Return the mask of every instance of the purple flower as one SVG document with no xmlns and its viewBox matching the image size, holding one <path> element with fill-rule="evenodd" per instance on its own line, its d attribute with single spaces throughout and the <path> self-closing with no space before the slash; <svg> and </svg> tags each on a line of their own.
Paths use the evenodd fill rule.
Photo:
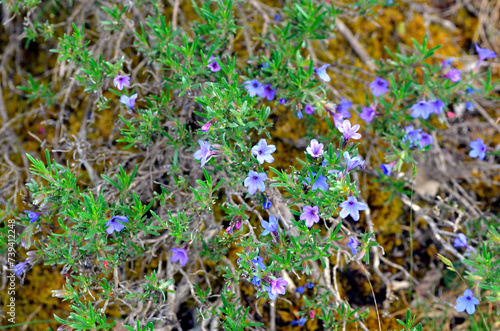
<svg viewBox="0 0 500 331">
<path fill-rule="evenodd" d="M 424 132 L 422 132 L 420 136 L 419 145 L 421 150 L 422 149 L 430 145 L 433 143 L 433 139 L 432 136 Z"/>
<path fill-rule="evenodd" d="M 256 171 L 250 170 L 248 176 L 244 181 L 244 186 L 248 188 L 249 194 L 252 195 L 258 190 L 262 192 L 264 192 L 265 188 L 265 183 L 264 183 L 267 178 L 267 174 L 265 173 L 257 173 Z"/>
<path fill-rule="evenodd" d="M 306 105 L 304 108 L 305 113 L 308 115 L 310 115 L 314 114 L 314 109 L 312 105 Z"/>
<path fill-rule="evenodd" d="M 246 81 L 245 84 L 245 90 L 246 88 L 248 92 L 251 97 L 256 96 L 254 95 L 262 96 L 263 92 L 264 94 L 264 89 L 260 82 L 258 80 L 254 79 L 255 80 Z"/>
<path fill-rule="evenodd" d="M 326 71 L 330 64 L 326 64 L 322 66 L 316 69 L 315 68 L 315 72 L 321 80 L 326 81 L 324 82 L 329 82 L 331 79 L 327 73 Z"/>
<path fill-rule="evenodd" d="M 217 72 L 221 70 L 221 68 L 216 59 L 214 56 L 211 56 L 209 60 L 209 64 L 206 66 L 213 72 Z"/>
<path fill-rule="evenodd" d="M 296 292 L 300 293 L 302 295 L 304 293 L 305 289 L 305 287 L 303 286 L 299 287 L 296 288 Z"/>
<path fill-rule="evenodd" d="M 41 213 L 25 210 L 25 212 L 29 218 L 30 219 L 30 223 L 32 223 L 36 222 L 40 214 Z"/>
<path fill-rule="evenodd" d="M 135 109 L 135 102 L 137 98 L 138 94 L 136 93 L 129 97 L 125 95 L 122 95 L 120 98 L 120 102 L 128 107 L 133 110 Z"/>
<path fill-rule="evenodd" d="M 202 132 L 206 132 L 210 129 L 212 122 L 210 121 L 208 122 L 201 127 Z"/>
<path fill-rule="evenodd" d="M 339 214 L 342 218 L 346 218 L 349 214 L 353 219 L 355 221 L 359 221 L 360 216 L 358 211 L 365 210 L 367 207 L 364 203 L 358 202 L 356 198 L 352 196 L 349 196 L 346 201 L 343 202 L 339 205 L 342 209 Z"/>
<path fill-rule="evenodd" d="M 342 113 L 331 113 L 333 118 L 335 127 L 338 129 L 342 126 L 344 118 Z"/>
<path fill-rule="evenodd" d="M 348 247 L 350 247 L 352 253 L 354 256 L 357 252 L 357 248 L 358 246 L 359 248 L 360 244 L 355 238 L 351 237 L 349 237 L 349 242 L 345 245 Z"/>
<path fill-rule="evenodd" d="M 177 262 L 178 260 L 181 266 L 185 266 L 188 260 L 188 257 L 187 252 L 185 248 L 181 249 L 177 248 L 171 248 L 171 251 L 175 253 L 174 254 L 171 259 L 172 262 Z"/>
<path fill-rule="evenodd" d="M 327 183 L 326 182 L 326 177 L 322 175 L 319 175 L 312 186 L 312 191 L 314 192 L 318 189 L 320 189 L 324 191 L 328 190 L 329 187 Z M 311 182 L 311 178 L 309 177 L 305 177 L 306 181 L 304 183 L 310 184 Z M 314 172 L 312 173 L 315 178 L 316 174 Z"/>
<path fill-rule="evenodd" d="M 481 61 L 485 60 L 489 58 L 496 58 L 496 53 L 486 48 L 482 49 L 476 44 L 475 43 L 475 47 L 477 52 L 479 56 L 479 61 Z"/>
<path fill-rule="evenodd" d="M 411 107 L 412 111 L 412 117 L 415 118 L 421 117 L 424 119 L 428 119 L 430 114 L 434 111 L 434 107 L 432 103 L 422 100 L 415 104 Z"/>
<path fill-rule="evenodd" d="M 473 292 L 468 289 L 464 291 L 463 296 L 458 297 L 456 301 L 457 305 L 456 308 L 457 312 L 462 312 L 466 310 L 469 315 L 470 315 L 474 314 L 475 310 L 475 305 L 479 305 L 480 304 L 479 300 L 474 297 L 473 296 Z"/>
<path fill-rule="evenodd" d="M 303 317 L 299 319 L 298 324 L 299 326 L 303 326 L 306 322 L 308 320 L 304 317 Z"/>
<path fill-rule="evenodd" d="M 461 71 L 455 68 L 451 70 L 446 74 L 444 76 L 445 78 L 449 78 L 453 83 L 455 83 L 461 80 L 460 74 L 461 76 Z"/>
<path fill-rule="evenodd" d="M 119 75 L 113 79 L 113 83 L 120 91 L 123 90 L 123 86 L 128 87 L 130 86 L 130 77 L 127 75 Z"/>
<path fill-rule="evenodd" d="M 436 99 L 437 100 L 428 102 L 433 108 L 433 112 L 438 115 L 442 113 L 444 107 L 445 109 L 446 105 L 443 101 L 439 100 L 441 99 L 436 98 Z"/>
<path fill-rule="evenodd" d="M 263 220 L 261 221 L 261 225 L 264 229 L 264 230 L 261 235 L 265 236 L 271 233 L 273 233 L 277 231 L 278 225 L 278 219 L 272 215 L 270 215 L 269 218 L 269 222 Z"/>
<path fill-rule="evenodd" d="M 363 107 L 362 112 L 360 115 L 360 118 L 364 120 L 366 123 L 370 123 L 372 121 L 376 114 L 375 109 L 372 107 Z"/>
<path fill-rule="evenodd" d="M 306 149 L 306 150 L 313 158 L 317 158 L 323 155 L 324 151 L 324 149 L 323 151 L 324 145 L 321 143 L 317 143 L 319 142 L 315 139 L 312 139 L 309 146 Z"/>
<path fill-rule="evenodd" d="M 410 143 L 409 147 L 411 148 L 418 145 L 418 143 L 421 137 L 421 129 L 415 129 L 410 125 L 405 128 L 405 135 L 402 139 L 403 143 L 406 143 L 408 137 Z"/>
<path fill-rule="evenodd" d="M 203 140 L 198 140 L 199 146 L 200 144 L 201 149 L 195 152 L 193 157 L 197 160 L 201 160 L 201 167 L 205 167 L 204 166 L 208 161 L 214 153 L 211 150 L 211 145 L 209 142 L 201 141 Z"/>
<path fill-rule="evenodd" d="M 263 206 L 264 210 L 266 210 L 270 209 L 270 208 L 272 205 L 272 203 L 266 198 L 264 198 Z"/>
<path fill-rule="evenodd" d="M 27 263 L 29 262 L 25 261 L 15 265 L 14 268 L 13 268 L 16 274 L 16 276 L 20 276 L 23 272 Z"/>
<path fill-rule="evenodd" d="M 263 164 L 265 162 L 271 163 L 274 162 L 274 157 L 270 154 L 276 151 L 276 146 L 274 145 L 267 145 L 267 141 L 264 139 L 260 139 L 259 143 L 257 145 L 253 146 L 251 150 L 253 155 L 255 155 L 259 164 Z"/>
<path fill-rule="evenodd" d="M 297 115 L 297 117 L 300 121 L 303 117 L 303 115 L 301 111 L 302 110 L 298 110 Z"/>
<path fill-rule="evenodd" d="M 300 220 L 305 220 L 305 224 L 307 227 L 311 227 L 315 224 L 313 223 L 318 223 L 320 219 L 318 215 L 319 211 L 319 207 L 317 206 L 304 206 L 303 208 L 303 212 L 300 216 Z"/>
<path fill-rule="evenodd" d="M 115 216 L 108 220 L 106 224 L 107 228 L 106 232 L 111 235 L 114 231 L 119 232 L 124 228 L 123 222 L 124 223 L 128 223 L 129 221 L 127 217 L 125 216 Z"/>
<path fill-rule="evenodd" d="M 360 160 L 362 159 L 358 156 L 354 157 L 351 159 L 349 154 L 346 150 L 343 154 L 344 158 L 345 159 L 347 163 L 346 167 L 346 171 L 349 172 L 359 166 L 363 166 L 365 162 L 365 160 Z"/>
<path fill-rule="evenodd" d="M 463 233 L 459 233 L 457 238 L 454 239 L 454 243 L 453 246 L 457 248 L 460 247 L 468 247 L 467 241 L 467 237 Z"/>
<path fill-rule="evenodd" d="M 350 139 L 358 140 L 361 138 L 361 134 L 357 133 L 358 129 L 359 131 L 360 125 L 356 124 L 352 126 L 349 120 L 343 120 L 342 125 L 337 127 L 338 130 L 342 133 L 344 137 L 344 141 L 348 141 Z"/>
<path fill-rule="evenodd" d="M 267 101 L 272 101 L 274 98 L 276 94 L 276 90 L 271 87 L 273 85 L 269 84 L 262 87 L 264 88 L 263 92 L 261 96 L 262 98 L 266 98 L 269 100 Z"/>
<path fill-rule="evenodd" d="M 284 295 L 286 292 L 286 287 L 288 284 L 288 282 L 282 278 L 280 276 L 279 278 L 275 280 L 271 280 L 269 292 L 274 295 L 280 294 Z"/>
<path fill-rule="evenodd" d="M 396 161 L 394 161 L 388 164 L 383 164 L 379 167 L 381 167 L 381 169 L 386 176 L 390 176 L 392 171 L 392 169 Z"/>
<path fill-rule="evenodd" d="M 266 269 L 266 267 L 264 263 L 263 262 L 263 258 L 259 256 L 257 256 L 257 257 L 251 260 L 254 264 L 259 266 L 261 270 L 261 271 L 265 271 Z"/>
<path fill-rule="evenodd" d="M 387 93 L 389 84 L 388 81 L 385 80 L 377 77 L 374 81 L 371 82 L 369 86 L 374 96 L 377 97 L 386 93 Z"/>
<path fill-rule="evenodd" d="M 269 286 L 264 285 L 263 288 L 264 290 L 268 292 L 268 296 L 270 300 L 273 300 L 277 298 L 277 294 L 272 294 L 271 289 L 271 287 Z"/>
<path fill-rule="evenodd" d="M 288 101 L 286 99 L 282 98 L 280 98 L 279 101 L 280 104 L 284 104 Z"/>
<path fill-rule="evenodd" d="M 476 141 L 472 141 L 469 146 L 473 149 L 468 153 L 471 158 L 475 158 L 477 157 L 481 160 L 483 160 L 485 156 L 486 150 L 486 146 L 481 138 L 477 138 Z"/>
<path fill-rule="evenodd" d="M 352 106 L 352 102 L 345 100 L 343 96 L 340 103 L 341 104 L 337 106 L 336 111 L 342 114 L 343 116 L 343 118 L 350 118 L 351 116 L 350 112 L 347 110 Z"/>
</svg>

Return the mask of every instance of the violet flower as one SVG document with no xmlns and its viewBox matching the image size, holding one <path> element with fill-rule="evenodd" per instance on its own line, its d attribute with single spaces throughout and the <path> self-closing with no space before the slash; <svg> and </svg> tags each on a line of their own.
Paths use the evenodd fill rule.
<svg viewBox="0 0 500 331">
<path fill-rule="evenodd" d="M 123 90 L 123 86 L 128 87 L 130 86 L 130 77 L 127 75 L 119 75 L 113 79 L 113 83 L 118 90 Z"/>
<path fill-rule="evenodd" d="M 358 246 L 359 248 L 360 244 L 355 238 L 351 237 L 349 237 L 349 242 L 345 245 L 348 247 L 350 247 L 352 253 L 354 256 L 357 252 L 357 248 Z"/>
<path fill-rule="evenodd" d="M 262 87 L 264 88 L 263 92 L 261 96 L 262 98 L 266 98 L 269 100 L 267 101 L 272 101 L 274 98 L 276 94 L 276 90 L 271 87 L 273 85 L 269 84 Z"/>
<path fill-rule="evenodd" d="M 344 158 L 345 159 L 347 163 L 346 168 L 346 172 L 349 172 L 359 166 L 363 166 L 365 162 L 365 160 L 363 160 L 358 156 L 354 157 L 351 159 L 349 154 L 346 150 L 343 154 Z"/>
<path fill-rule="evenodd" d="M 209 60 L 209 65 L 208 63 L 207 67 L 210 68 L 211 72 L 217 72 L 221 70 L 221 68 L 216 59 L 214 56 L 211 56 Z"/>
<path fill-rule="evenodd" d="M 347 110 L 352 106 L 352 102 L 345 100 L 345 98 L 343 96 L 340 103 L 341 104 L 337 106 L 336 109 L 337 112 L 342 114 L 343 118 L 351 118 L 351 115 L 349 111 Z"/>
<path fill-rule="evenodd" d="M 274 295 L 280 294 L 284 295 L 286 292 L 286 287 L 288 284 L 288 282 L 281 277 L 280 277 L 275 280 L 271 280 L 269 292 Z"/>
<path fill-rule="evenodd" d="M 346 201 L 342 202 L 339 206 L 343 209 L 339 212 L 340 217 L 345 218 L 349 215 L 353 218 L 354 221 L 359 221 L 360 216 L 358 211 L 365 210 L 367 207 L 364 203 L 358 202 L 356 198 L 352 196 L 349 196 Z"/>
<path fill-rule="evenodd" d="M 360 118 L 364 120 L 366 123 L 370 123 L 372 121 L 376 114 L 375 109 L 372 107 L 363 107 L 362 112 L 360 115 Z"/>
<path fill-rule="evenodd" d="M 263 262 L 263 258 L 259 256 L 257 256 L 253 259 L 250 260 L 254 263 L 254 264 L 259 266 L 262 272 L 266 270 L 266 267 L 264 263 Z"/>
<path fill-rule="evenodd" d="M 210 129 L 212 122 L 211 120 L 209 121 L 201 127 L 201 131 L 203 132 L 207 132 Z"/>
<path fill-rule="evenodd" d="M 136 93 L 129 97 L 125 95 L 122 95 L 120 98 L 120 103 L 124 104 L 125 105 L 132 110 L 135 111 L 135 104 L 138 94 Z"/>
<path fill-rule="evenodd" d="M 29 218 L 30 223 L 32 223 L 36 222 L 40 214 L 41 213 L 25 210 L 25 212 Z"/>
<path fill-rule="evenodd" d="M 15 271 L 16 275 L 16 276 L 20 276 L 23 272 L 28 262 L 29 261 L 25 261 L 15 265 L 13 269 Z"/>
<path fill-rule="evenodd" d="M 411 107 L 412 111 L 412 117 L 415 118 L 421 117 L 424 119 L 428 119 L 430 114 L 434 111 L 434 106 L 430 103 L 424 100 L 421 100 L 415 104 Z"/>
<path fill-rule="evenodd" d="M 361 138 L 361 134 L 357 133 L 358 129 L 359 131 L 360 125 L 356 124 L 352 126 L 349 120 L 344 120 L 341 126 L 337 127 L 338 130 L 342 133 L 344 137 L 344 141 L 348 141 L 350 139 L 358 140 Z"/>
<path fill-rule="evenodd" d="M 248 188 L 249 194 L 252 195 L 258 190 L 262 192 L 264 192 L 265 188 L 265 181 L 267 178 L 267 174 L 265 173 L 257 173 L 256 171 L 250 170 L 248 176 L 244 181 L 244 186 Z"/>
<path fill-rule="evenodd" d="M 314 109 L 312 105 L 305 105 L 304 110 L 307 115 L 311 115 L 314 114 Z"/>
<path fill-rule="evenodd" d="M 475 47 L 477 52 L 479 56 L 479 61 L 483 61 L 489 58 L 496 58 L 496 56 L 497 56 L 495 52 L 490 50 L 486 48 L 483 49 L 479 47 L 477 43 L 476 42 Z"/>
<path fill-rule="evenodd" d="M 323 175 L 319 175 L 315 180 L 315 181 L 312 185 L 312 191 L 314 192 L 318 189 L 320 189 L 324 191 L 327 191 L 329 187 L 329 186 L 326 182 L 326 177 Z M 309 176 L 305 178 L 305 180 L 304 184 L 309 184 L 311 183 L 311 179 Z M 316 173 L 312 172 L 312 174 L 315 178 L 316 177 Z"/>
<path fill-rule="evenodd" d="M 446 74 L 445 73 L 444 77 L 449 79 L 454 83 L 455 83 L 461 80 L 460 74 L 461 76 L 461 71 L 455 68 L 451 70 Z"/>
<path fill-rule="evenodd" d="M 318 142 L 316 139 L 312 139 L 309 146 L 306 149 L 306 150 L 313 158 L 317 158 L 323 155 L 324 151 L 324 149 L 323 151 L 324 146 L 323 144 Z"/>
<path fill-rule="evenodd" d="M 274 157 L 270 154 L 276 151 L 276 146 L 274 145 L 267 145 L 267 141 L 264 139 L 260 139 L 257 145 L 253 146 L 251 150 L 252 154 L 255 155 L 259 164 L 263 164 L 265 162 L 271 163 L 274 162 Z"/>
<path fill-rule="evenodd" d="M 264 229 L 264 230 L 261 235 L 265 236 L 271 233 L 273 233 L 277 231 L 278 225 L 278 219 L 272 215 L 270 215 L 269 218 L 269 222 L 263 220 L 261 221 L 261 225 Z"/>
<path fill-rule="evenodd" d="M 380 167 L 383 172 L 386 176 L 390 176 L 392 171 L 392 169 L 393 167 L 396 162 L 396 160 L 394 160 L 394 161 L 388 164 L 382 164 Z"/>
<path fill-rule="evenodd" d="M 106 226 L 107 227 L 106 232 L 111 235 L 114 231 L 119 232 L 124 228 L 124 224 L 122 223 L 128 223 L 129 221 L 127 217 L 125 216 L 115 216 L 113 217 L 107 221 Z"/>
<path fill-rule="evenodd" d="M 459 233 L 457 238 L 454 239 L 454 244 L 452 245 L 456 248 L 463 247 L 469 247 L 467 242 L 467 238 L 464 233 Z"/>
<path fill-rule="evenodd" d="M 318 213 L 319 215 L 319 207 L 317 206 L 304 206 L 303 208 L 303 212 L 300 216 L 300 220 L 305 220 L 305 225 L 310 228 L 315 224 L 313 223 L 318 223 L 320 218 L 319 219 Z"/>
<path fill-rule="evenodd" d="M 377 77 L 374 81 L 371 82 L 369 86 L 374 96 L 377 97 L 386 93 L 387 93 L 389 84 L 388 81 L 385 80 Z"/>
<path fill-rule="evenodd" d="M 440 114 L 441 114 L 443 110 L 446 106 L 446 104 L 442 101 L 440 99 L 436 98 L 436 99 L 437 100 L 428 102 L 433 108 L 434 113 L 439 115 Z"/>
<path fill-rule="evenodd" d="M 188 257 L 187 252 L 185 248 L 181 249 L 177 248 L 171 248 L 171 251 L 175 253 L 174 254 L 171 259 L 172 262 L 177 262 L 178 260 L 181 266 L 185 266 L 188 260 Z"/>
<path fill-rule="evenodd" d="M 200 144 L 201 149 L 196 151 L 193 156 L 195 160 L 201 160 L 201 167 L 204 167 L 205 163 L 209 161 L 211 157 L 214 153 L 211 150 L 211 145 L 209 142 L 201 141 L 203 140 L 198 140 L 199 146 Z"/>
</svg>

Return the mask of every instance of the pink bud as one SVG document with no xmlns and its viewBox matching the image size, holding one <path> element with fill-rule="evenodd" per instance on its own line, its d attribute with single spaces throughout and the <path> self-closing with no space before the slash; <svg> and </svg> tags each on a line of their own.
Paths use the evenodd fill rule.
<svg viewBox="0 0 500 331">
<path fill-rule="evenodd" d="M 207 132 L 210 128 L 211 124 L 211 121 L 208 122 L 201 127 L 201 129 L 203 132 Z"/>
<path fill-rule="evenodd" d="M 310 318 L 313 319 L 314 319 L 315 315 L 315 311 L 311 309 L 310 314 Z"/>
<path fill-rule="evenodd" d="M 235 225 L 235 227 L 238 231 L 241 227 L 241 221 L 242 220 L 238 219 Z"/>
</svg>

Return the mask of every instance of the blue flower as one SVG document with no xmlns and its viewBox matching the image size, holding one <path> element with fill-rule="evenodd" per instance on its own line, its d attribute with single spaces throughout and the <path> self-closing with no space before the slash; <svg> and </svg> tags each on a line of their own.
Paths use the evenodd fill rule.
<svg viewBox="0 0 500 331">
<path fill-rule="evenodd" d="M 326 71 L 330 64 L 326 64 L 322 66 L 316 69 L 315 68 L 315 72 L 321 80 L 326 81 L 324 82 L 329 82 L 331 79 L 327 73 Z"/>
<path fill-rule="evenodd" d="M 293 326 L 298 326 L 298 321 L 296 320 L 292 320 L 294 321 L 291 321 L 290 325 Z"/>
<path fill-rule="evenodd" d="M 371 82 L 369 86 L 374 96 L 377 97 L 386 93 L 387 93 L 389 84 L 388 81 L 385 80 L 377 77 L 374 81 Z"/>
<path fill-rule="evenodd" d="M 430 114 L 435 110 L 434 105 L 426 101 L 422 100 L 415 104 L 411 107 L 412 111 L 412 117 L 415 118 L 421 117 L 424 119 L 428 119 Z"/>
<path fill-rule="evenodd" d="M 303 317 L 299 319 L 298 325 L 301 326 L 302 326 L 306 323 L 307 319 Z"/>
<path fill-rule="evenodd" d="M 345 159 L 347 163 L 346 167 L 346 171 L 349 172 L 359 166 L 363 166 L 365 162 L 365 160 L 360 160 L 362 159 L 358 156 L 354 157 L 351 159 L 349 154 L 346 150 L 343 154 L 344 158 Z"/>
<path fill-rule="evenodd" d="M 269 84 L 262 87 L 264 88 L 263 92 L 261 96 L 262 98 L 266 98 L 269 100 L 267 101 L 272 101 L 274 98 L 276 94 L 276 90 L 271 87 L 273 85 Z"/>
<path fill-rule="evenodd" d="M 454 239 L 454 243 L 453 246 L 457 248 L 460 247 L 468 247 L 467 238 L 464 233 L 459 233 L 457 238 Z"/>
<path fill-rule="evenodd" d="M 349 215 L 353 218 L 354 221 L 359 221 L 360 216 L 358 211 L 365 210 L 367 207 L 364 203 L 358 202 L 356 198 L 352 196 L 349 196 L 346 201 L 342 202 L 339 206 L 343 209 L 339 212 L 340 217 L 345 218 Z"/>
<path fill-rule="evenodd" d="M 300 121 L 303 117 L 303 115 L 301 111 L 302 110 L 298 110 L 297 115 L 297 117 Z"/>
<path fill-rule="evenodd" d="M 424 132 L 422 132 L 420 136 L 419 145 L 421 150 L 422 149 L 425 147 L 429 146 L 433 143 L 433 139 L 432 136 Z"/>
<path fill-rule="evenodd" d="M 26 265 L 27 265 L 27 261 L 14 265 L 14 270 L 16 274 L 16 276 L 20 276 L 23 272 Z"/>
<path fill-rule="evenodd" d="M 372 121 L 376 114 L 375 109 L 372 107 L 363 107 L 362 112 L 360 115 L 360 118 L 364 120 L 366 123 L 370 123 Z"/>
<path fill-rule="evenodd" d="M 252 280 L 252 284 L 256 286 L 260 286 L 261 284 L 261 279 L 259 278 L 260 277 L 254 276 Z"/>
<path fill-rule="evenodd" d="M 496 53 L 486 48 L 482 49 L 476 44 L 475 43 L 475 47 L 477 52 L 479 56 L 479 61 L 481 61 L 485 60 L 489 58 L 496 58 Z"/>
<path fill-rule="evenodd" d="M 468 87 L 466 90 L 466 93 L 469 94 L 474 94 L 476 92 L 472 87 Z"/>
<path fill-rule="evenodd" d="M 257 257 L 251 260 L 254 264 L 259 266 L 262 271 L 265 271 L 266 269 L 266 267 L 264 263 L 263 262 L 263 258 L 259 256 L 257 256 Z"/>
<path fill-rule="evenodd" d="M 464 291 L 463 296 L 458 297 L 456 301 L 457 305 L 456 308 L 457 312 L 462 312 L 466 310 L 469 315 L 470 315 L 474 314 L 475 310 L 475 305 L 479 305 L 480 304 L 479 300 L 474 297 L 473 296 L 473 292 L 468 289 Z"/>
<path fill-rule="evenodd" d="M 263 220 L 261 221 L 261 225 L 264 229 L 265 230 L 261 235 L 265 236 L 273 232 L 273 233 L 277 231 L 278 223 L 278 219 L 272 215 L 270 215 L 269 218 L 269 222 Z"/>
<path fill-rule="evenodd" d="M 388 164 L 382 164 L 380 167 L 383 172 L 386 176 L 390 176 L 392 171 L 392 167 L 393 167 L 396 161 L 394 161 Z"/>
<path fill-rule="evenodd" d="M 288 101 L 286 99 L 282 98 L 280 98 L 279 101 L 280 104 L 284 104 Z"/>
<path fill-rule="evenodd" d="M 171 248 L 171 251 L 175 253 L 174 254 L 171 259 L 172 262 L 177 262 L 178 260 L 181 266 L 185 266 L 188 260 L 188 257 L 187 252 L 185 248 L 183 249 L 175 248 Z"/>
<path fill-rule="evenodd" d="M 107 221 L 106 225 L 107 229 L 106 232 L 111 235 L 114 231 L 119 232 L 124 228 L 123 222 L 124 223 L 128 223 L 129 221 L 127 217 L 125 216 L 115 216 L 113 217 Z"/>
<path fill-rule="evenodd" d="M 350 118 L 351 116 L 350 112 L 347 110 L 352 106 L 352 102 L 345 100 L 343 96 L 340 103 L 341 104 L 337 106 L 336 110 L 337 112 L 342 114 L 343 116 L 343 118 Z"/>
<path fill-rule="evenodd" d="M 349 242 L 345 245 L 348 247 L 350 247 L 352 253 L 354 256 L 357 252 L 357 248 L 358 246 L 359 248 L 360 244 L 355 238 L 351 237 L 349 237 Z"/>
<path fill-rule="evenodd" d="M 264 94 L 264 89 L 260 82 L 258 80 L 254 79 L 255 80 L 246 81 L 245 84 L 245 90 L 246 88 L 248 92 L 251 97 L 256 96 L 254 95 L 262 96 L 263 92 Z"/>
<path fill-rule="evenodd" d="M 327 191 L 329 187 L 327 183 L 326 182 L 326 177 L 322 175 L 319 175 L 312 186 L 312 191 L 314 192 L 318 189 L 320 189 L 324 191 Z M 305 180 L 306 180 L 304 184 L 306 183 L 309 184 L 311 183 L 311 179 L 310 177 L 306 177 Z M 312 172 L 313 176 L 316 177 L 316 173 Z"/>
<path fill-rule="evenodd" d="M 30 219 L 30 223 L 32 223 L 36 222 L 40 214 L 41 213 L 25 210 L 25 212 L 29 218 Z"/>
<path fill-rule="evenodd" d="M 274 158 L 271 154 L 276 151 L 276 146 L 274 145 L 267 145 L 267 141 L 264 139 L 260 139 L 259 143 L 257 145 L 253 146 L 251 150 L 253 155 L 255 155 L 259 164 L 263 164 L 265 162 L 271 163 L 274 162 Z"/>
<path fill-rule="evenodd" d="M 472 141 L 469 146 L 473 149 L 468 153 L 471 158 L 475 158 L 477 157 L 481 160 L 483 160 L 485 156 L 486 150 L 486 146 L 481 138 L 477 138 L 476 141 Z"/>
<path fill-rule="evenodd" d="M 297 287 L 296 292 L 300 293 L 302 295 L 304 293 L 305 289 L 305 287 L 303 286 L 299 287 Z"/>
<path fill-rule="evenodd" d="M 402 139 L 402 142 L 405 143 L 409 140 L 410 143 L 409 146 L 411 148 L 418 145 L 419 142 L 421 137 L 421 129 L 415 129 L 410 125 L 405 128 L 405 135 Z"/>
<path fill-rule="evenodd" d="M 266 198 L 264 198 L 263 207 L 266 211 L 267 210 L 272 206 L 272 203 Z"/>
<path fill-rule="evenodd" d="M 137 98 L 138 94 L 136 93 L 129 97 L 125 95 L 122 95 L 120 98 L 120 102 L 128 107 L 132 110 L 135 110 L 135 102 Z"/>
<path fill-rule="evenodd" d="M 274 295 L 271 291 L 271 287 L 265 285 L 264 284 L 263 289 L 268 292 L 268 296 L 269 300 L 273 300 L 277 298 L 277 294 L 275 293 Z"/>
<path fill-rule="evenodd" d="M 308 282 L 307 287 L 310 289 L 314 288 L 315 284 L 314 286 L 314 283 L 309 283 Z"/>
<path fill-rule="evenodd" d="M 470 111 L 474 110 L 474 106 L 475 107 L 473 103 L 471 102 L 466 102 L 466 108 L 469 112 Z"/>
<path fill-rule="evenodd" d="M 265 173 L 257 173 L 256 171 L 250 170 L 248 176 L 244 181 L 244 186 L 248 188 L 249 194 L 252 195 L 258 190 L 262 192 L 264 192 L 265 188 L 265 181 L 267 178 L 267 174 Z"/>
<path fill-rule="evenodd" d="M 281 17 L 279 14 L 275 14 L 274 16 L 274 20 L 277 21 L 278 21 L 282 18 Z"/>
</svg>

